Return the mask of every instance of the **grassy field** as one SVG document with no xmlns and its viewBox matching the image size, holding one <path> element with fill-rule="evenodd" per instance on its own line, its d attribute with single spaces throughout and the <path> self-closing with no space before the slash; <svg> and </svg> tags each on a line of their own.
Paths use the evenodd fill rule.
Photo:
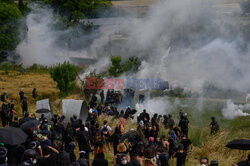
<svg viewBox="0 0 250 166">
<path fill-rule="evenodd" d="M 246 138 L 250 139 L 250 117 L 240 117 L 233 120 L 228 120 L 223 117 L 220 111 L 224 107 L 225 102 L 221 100 L 202 100 L 202 102 L 196 99 L 182 99 L 170 98 L 169 103 L 175 103 L 178 99 L 178 103 L 174 109 L 170 111 L 177 123 L 178 121 L 178 110 L 184 106 L 184 111 L 187 112 L 190 120 L 190 129 L 189 136 L 193 143 L 194 147 L 193 151 L 189 153 L 187 161 L 187 166 L 194 166 L 199 165 L 199 157 L 205 156 L 210 159 L 217 159 L 221 166 L 227 166 L 237 162 L 244 156 L 246 157 L 249 152 L 245 152 L 236 150 L 231 150 L 225 147 L 226 143 L 234 139 L 242 138 Z M 22 73 L 14 71 L 12 72 L 8 72 L 0 71 L 0 93 L 8 90 L 9 98 L 15 100 L 17 110 L 20 118 L 21 114 L 19 97 L 18 93 L 21 87 L 24 89 L 25 94 L 28 98 L 30 112 L 34 113 L 36 109 L 35 101 L 31 96 L 33 88 L 36 87 L 39 95 L 38 99 L 50 98 L 53 109 L 56 113 L 61 114 L 61 100 L 58 89 L 56 89 L 56 84 L 50 77 L 49 73 L 38 73 L 26 72 Z M 220 124 L 221 130 L 218 134 L 211 136 L 209 126 L 211 116 L 216 116 L 217 120 Z M 102 116 L 97 120 L 102 126 L 104 119 L 108 120 L 113 129 L 118 122 L 118 120 L 111 117 Z M 136 124 L 130 120 L 126 122 L 125 130 L 127 131 L 131 128 L 136 129 Z M 80 91 L 76 91 L 66 98 L 82 99 Z M 113 151 L 104 153 L 109 161 L 110 165 L 112 165 L 113 159 Z M 167 131 L 162 126 L 159 135 L 167 135 Z M 175 162 L 170 161 L 171 164 Z M 92 159 L 93 155 L 91 155 Z"/>
</svg>

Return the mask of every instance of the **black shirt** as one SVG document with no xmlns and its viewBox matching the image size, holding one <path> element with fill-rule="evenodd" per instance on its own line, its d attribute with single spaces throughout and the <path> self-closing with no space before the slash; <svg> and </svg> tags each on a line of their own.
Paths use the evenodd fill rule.
<svg viewBox="0 0 250 166">
<path fill-rule="evenodd" d="M 108 161 L 105 159 L 94 159 L 93 164 L 92 162 L 92 166 L 108 166 Z"/>
<path fill-rule="evenodd" d="M 176 153 L 177 161 L 177 166 L 185 166 L 185 162 L 187 154 L 186 152 L 181 153 L 179 152 Z"/>
<path fill-rule="evenodd" d="M 183 144 L 185 152 L 186 151 L 187 151 L 189 146 L 192 144 L 190 139 L 183 139 L 183 141 L 182 139 L 180 143 Z"/>
</svg>

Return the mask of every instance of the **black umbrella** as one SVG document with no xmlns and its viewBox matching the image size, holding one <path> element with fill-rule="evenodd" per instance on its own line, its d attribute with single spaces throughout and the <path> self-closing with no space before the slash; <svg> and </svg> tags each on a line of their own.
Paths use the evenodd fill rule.
<svg viewBox="0 0 250 166">
<path fill-rule="evenodd" d="M 47 113 L 51 111 L 48 109 L 39 109 L 35 112 L 38 113 Z"/>
<path fill-rule="evenodd" d="M 4 128 L 0 128 L 0 142 L 5 144 L 12 145 L 17 145 L 25 142 L 27 138 L 27 136 L 24 131 L 19 128 L 11 127 L 8 127 Z"/>
<path fill-rule="evenodd" d="M 21 125 L 20 128 L 24 130 L 27 130 L 38 126 L 40 123 L 38 120 L 31 120 L 29 121 L 28 121 Z"/>
<path fill-rule="evenodd" d="M 134 130 L 131 130 L 129 131 L 123 135 L 122 134 L 121 140 L 125 141 L 123 140 L 127 139 L 133 139 L 138 133 L 138 132 Z"/>
<path fill-rule="evenodd" d="M 226 146 L 227 147 L 231 149 L 246 150 L 250 150 L 250 140 L 244 139 L 236 139 L 238 140 L 234 140 L 228 143 Z"/>
</svg>

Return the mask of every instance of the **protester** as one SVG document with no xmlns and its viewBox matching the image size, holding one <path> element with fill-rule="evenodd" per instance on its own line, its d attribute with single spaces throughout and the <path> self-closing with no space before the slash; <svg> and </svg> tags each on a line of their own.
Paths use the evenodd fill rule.
<svg viewBox="0 0 250 166">
<path fill-rule="evenodd" d="M 34 88 L 32 92 L 32 96 L 35 100 L 37 98 L 38 94 L 36 88 Z"/>
<path fill-rule="evenodd" d="M 24 98 L 24 93 L 23 88 L 21 88 L 19 93 L 20 99 L 21 102 Z"/>
<path fill-rule="evenodd" d="M 204 157 L 203 156 L 200 160 L 200 162 L 201 166 L 208 166 L 209 162 L 208 158 Z"/>
<path fill-rule="evenodd" d="M 212 123 L 211 121 L 210 126 L 211 132 L 209 133 L 214 134 L 219 131 L 219 126 L 216 120 L 215 121 L 215 117 L 211 117 Z"/>
<path fill-rule="evenodd" d="M 85 122 L 75 115 L 67 118 L 63 115 L 62 116 L 55 114 L 51 119 L 47 119 L 45 114 L 40 115 L 39 122 L 36 114 L 28 112 L 28 101 L 24 94 L 22 88 L 19 94 L 22 99 L 22 108 L 24 116 L 18 120 L 17 115 L 12 122 L 13 116 L 16 113 L 14 101 L 9 102 L 7 92 L 2 95 L 3 100 L 1 110 L 2 127 L 9 126 L 23 128 L 29 121 L 37 123 L 28 128 L 23 130 L 29 137 L 21 144 L 13 146 L 0 144 L 0 166 L 14 165 L 21 166 L 72 166 L 76 165 L 85 166 L 90 166 L 91 162 L 93 166 L 108 166 L 108 162 L 105 158 L 104 152 L 111 151 L 111 146 L 113 146 L 113 166 L 168 166 L 171 158 L 173 162 L 177 158 L 177 166 L 185 166 L 187 156 L 192 149 L 192 141 L 188 138 L 189 120 L 186 113 L 181 110 L 179 114 L 180 121 L 178 125 L 180 129 L 176 126 L 172 115 L 166 115 L 162 116 L 156 113 L 151 118 L 145 108 L 137 117 L 137 130 L 133 127 L 128 122 L 137 111 L 130 106 L 126 107 L 126 112 L 118 110 L 117 103 L 110 104 L 111 100 L 116 100 L 118 93 L 109 89 L 106 101 L 108 100 L 108 105 L 104 106 L 101 104 L 97 105 L 97 99 L 94 92 L 92 96 L 92 104 L 93 108 L 90 108 Z M 211 117 L 212 121 L 210 125 L 212 135 L 219 131 L 219 126 L 214 117 Z M 208 166 L 209 160 L 203 156 L 200 160 L 200 166 Z M 248 159 L 238 163 L 237 166 L 244 166 L 249 163 L 249 156 Z M 212 166 L 218 165 L 218 161 L 212 160 L 210 164 Z M 75 149 L 79 149 L 79 158 L 75 153 Z M 99 114 L 105 114 L 101 117 L 109 117 L 106 119 L 101 119 Z M 115 124 L 113 131 L 110 124 Z M 104 90 L 101 93 L 104 101 Z M 102 127 L 98 124 L 103 121 Z M 165 129 L 161 129 L 164 124 Z M 167 130 L 169 135 L 165 135 Z M 93 153 L 94 159 L 91 159 Z"/>
</svg>

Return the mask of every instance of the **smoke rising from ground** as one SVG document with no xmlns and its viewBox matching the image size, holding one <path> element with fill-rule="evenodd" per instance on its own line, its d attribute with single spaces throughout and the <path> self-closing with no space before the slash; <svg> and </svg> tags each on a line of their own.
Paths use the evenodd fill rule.
<svg viewBox="0 0 250 166">
<path fill-rule="evenodd" d="M 169 113 L 173 110 L 174 107 L 173 106 L 168 100 L 166 97 L 159 97 L 157 98 L 147 99 L 142 103 L 141 104 L 137 103 L 135 106 L 135 109 L 139 112 L 137 112 L 138 114 L 142 112 L 144 108 L 145 109 L 146 109 L 148 113 L 149 113 L 152 117 L 154 113 L 155 113 L 163 115 Z"/>
<path fill-rule="evenodd" d="M 226 104 L 225 108 L 222 109 L 222 113 L 225 118 L 229 119 L 233 119 L 240 116 L 249 116 L 250 114 L 245 112 L 243 112 L 244 107 L 249 107 L 246 105 L 247 106 L 242 105 L 238 105 L 234 104 L 231 100 L 228 100 Z"/>
<path fill-rule="evenodd" d="M 140 78 L 154 78 L 159 77 L 172 83 L 176 82 L 181 86 L 194 91 L 200 91 L 206 83 L 212 84 L 221 89 L 230 89 L 244 91 L 249 89 L 250 81 L 250 58 L 248 41 L 245 37 L 238 24 L 234 22 L 239 18 L 232 16 L 226 16 L 214 10 L 212 2 L 201 0 L 168 0 L 164 1 L 159 1 L 158 4 L 152 6 L 145 17 L 140 19 L 134 18 L 130 25 L 119 25 L 123 28 L 126 28 L 126 35 L 129 39 L 119 47 L 126 48 L 126 53 L 122 55 L 123 59 L 133 56 L 141 57 L 142 65 L 139 72 L 134 75 Z M 28 32 L 27 39 L 22 42 L 17 49 L 23 60 L 23 64 L 30 65 L 33 63 L 52 64 L 66 59 L 70 56 L 81 56 L 89 58 L 95 58 L 98 60 L 97 64 L 90 66 L 85 74 L 94 69 L 101 71 L 106 69 L 108 65 L 109 51 L 99 53 L 97 50 L 105 46 L 109 45 L 111 32 L 106 30 L 101 32 L 98 36 L 79 37 L 73 43 L 71 47 L 67 46 L 63 46 L 63 42 L 59 42 L 60 36 L 71 36 L 70 30 L 55 30 L 52 25 L 56 22 L 54 19 L 53 14 L 46 9 L 39 9 L 33 8 L 33 12 L 27 16 Z M 53 58 L 56 55 L 61 55 L 62 59 Z M 92 42 L 88 42 L 91 37 L 95 38 Z M 68 40 L 74 40 L 74 35 L 73 37 Z"/>
</svg>

